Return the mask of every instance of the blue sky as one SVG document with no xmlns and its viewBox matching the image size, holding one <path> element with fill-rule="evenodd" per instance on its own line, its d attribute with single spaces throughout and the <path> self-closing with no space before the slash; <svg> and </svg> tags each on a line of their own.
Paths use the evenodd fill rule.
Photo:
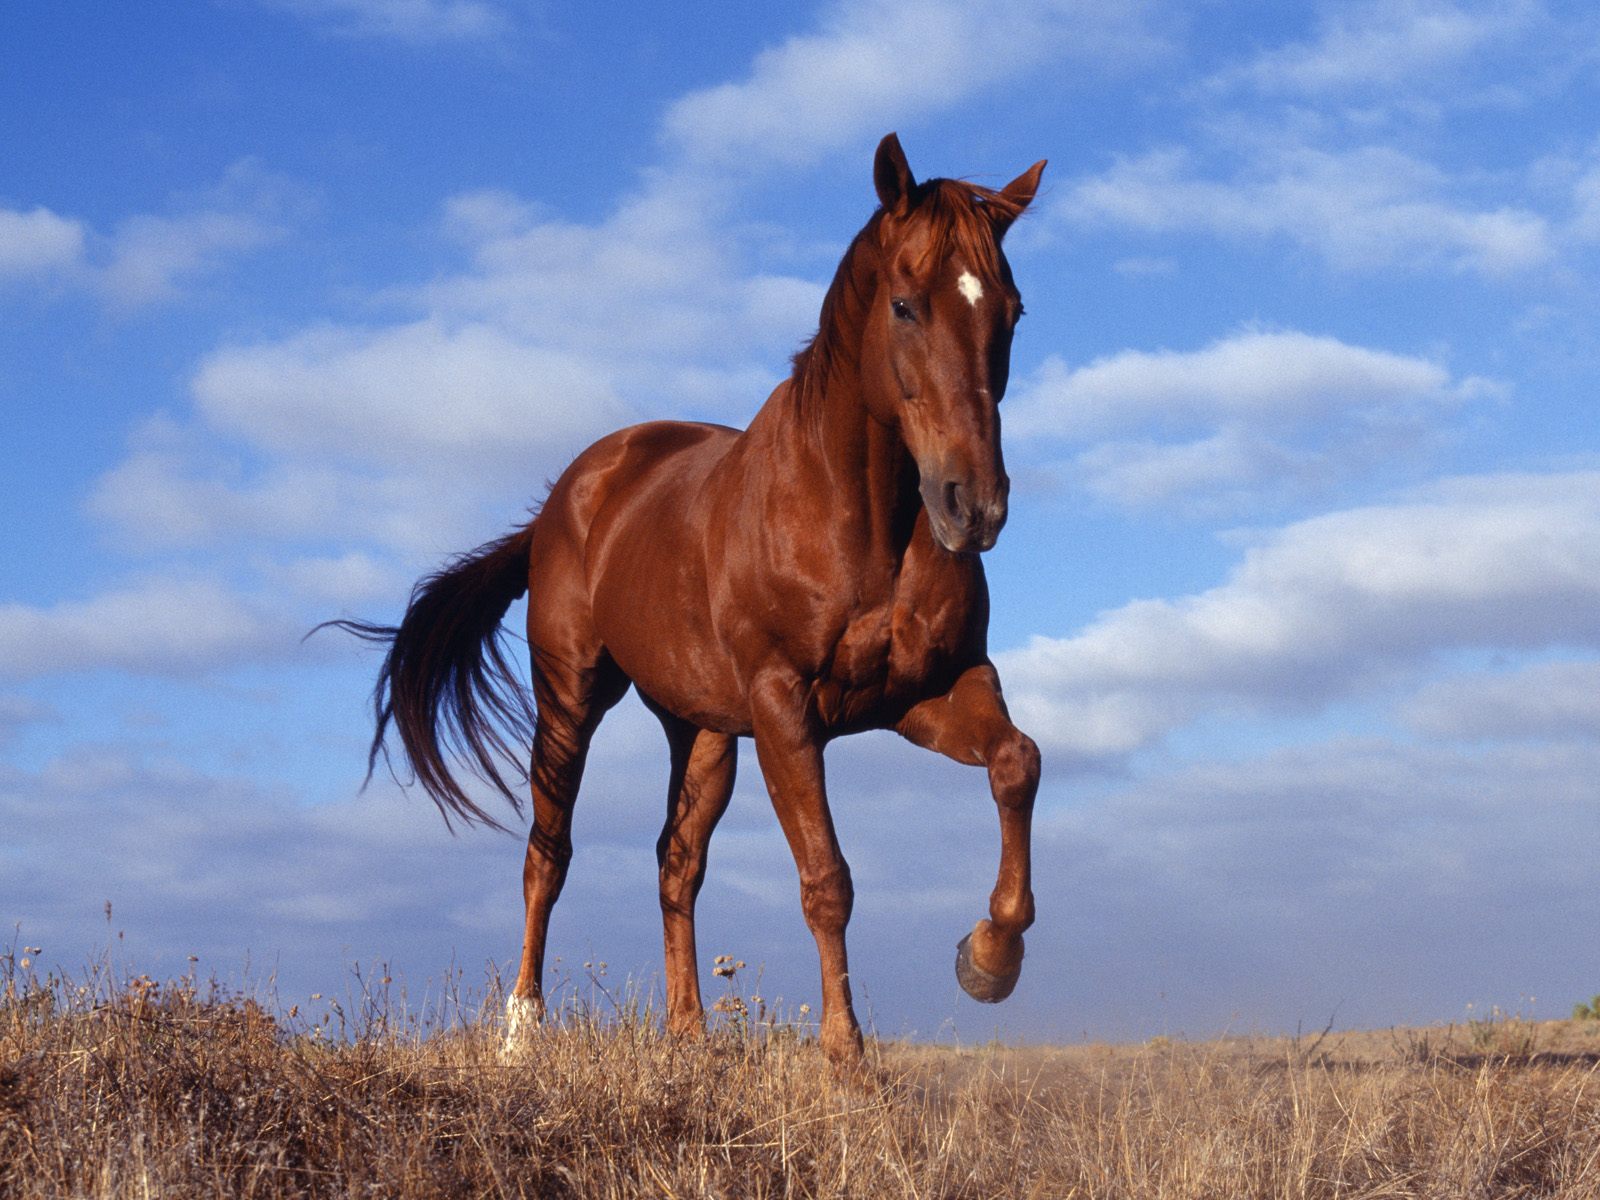
<svg viewBox="0 0 1600 1200">
<path fill-rule="evenodd" d="M 1046 188 L 1007 246 L 1027 306 L 1005 407 L 1012 520 L 987 562 L 995 601 L 991 637 L 1015 715 L 1046 755 L 1035 845 L 1039 918 L 1019 992 L 993 1010 L 962 998 L 950 970 L 954 943 L 983 909 L 999 847 L 983 777 L 875 734 L 829 750 L 834 809 L 859 890 L 851 938 L 857 993 L 882 1033 L 1050 1040 L 1444 1020 L 1493 1004 L 1556 1015 L 1600 986 L 1594 861 L 1600 853 L 1600 336 L 1600 18 L 1578 3 L 878 3 L 748 6 L 707 14 L 482 0 L 226 0 L 106 5 L 13 3 L 0 16 L 0 529 L 0 920 L 67 967 L 106 942 L 105 901 L 139 970 L 275 971 L 285 995 L 337 990 L 349 961 L 390 961 L 412 984 L 513 961 L 520 932 L 519 841 L 484 832 L 449 838 L 429 803 L 381 778 L 360 795 L 373 658 L 334 637 L 297 638 L 330 615 L 393 618 L 416 575 L 507 528 L 581 446 L 622 423 L 667 415 L 746 422 L 808 334 L 838 255 L 872 210 L 872 147 L 897 129 L 915 171 L 1000 183 L 1047 156 Z M 576 820 L 577 854 L 551 953 L 649 983 L 660 968 L 652 854 L 667 774 L 659 730 L 631 699 L 602 730 Z M 790 863 L 748 751 L 702 901 L 701 949 L 762 964 L 764 994 L 815 1003 L 815 962 Z"/>
</svg>

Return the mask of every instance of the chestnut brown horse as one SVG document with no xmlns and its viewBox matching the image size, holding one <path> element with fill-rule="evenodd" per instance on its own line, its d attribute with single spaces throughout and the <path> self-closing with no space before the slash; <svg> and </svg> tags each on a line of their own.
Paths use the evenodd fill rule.
<svg viewBox="0 0 1600 1200">
<path fill-rule="evenodd" d="M 604 714 L 633 686 L 664 727 L 672 759 L 666 821 L 657 845 L 670 1030 L 689 1034 L 703 1028 L 693 917 L 710 839 L 734 788 L 737 739 L 749 735 L 799 874 L 801 902 L 822 961 L 821 1045 L 833 1060 L 859 1057 L 862 1039 L 852 1005 L 844 932 L 854 903 L 850 874 L 834 832 L 824 781 L 823 746 L 838 735 L 883 727 L 962 763 L 985 766 L 1000 817 L 1001 860 L 987 916 L 959 944 L 956 971 L 965 990 L 984 1002 L 1004 999 L 1017 982 L 1034 905 L 1030 880 L 1030 820 L 1040 770 L 1036 744 L 1011 723 L 987 649 L 988 594 L 979 554 L 993 546 L 1008 513 L 998 405 L 1006 388 L 1013 331 L 1023 309 L 1000 240 L 1037 192 L 1043 161 L 999 191 L 942 178 L 916 183 L 895 134 L 879 144 L 873 174 L 881 205 L 850 245 L 823 302 L 819 330 L 745 431 L 699 423 L 655 422 L 624 429 L 592 445 L 563 473 L 532 523 L 421 580 L 398 627 L 334 622 L 389 647 L 375 693 L 374 761 L 392 720 L 416 778 L 445 814 L 495 824 L 450 771 L 452 755 L 519 806 L 500 766 L 530 732 L 533 819 L 523 875 L 526 921 L 521 963 L 508 1008 L 512 1033 L 543 1013 L 541 982 L 548 918 L 568 872 L 571 818 L 590 740 Z M 501 617 L 526 591 L 533 699 L 531 705 L 498 644 Z"/>
</svg>

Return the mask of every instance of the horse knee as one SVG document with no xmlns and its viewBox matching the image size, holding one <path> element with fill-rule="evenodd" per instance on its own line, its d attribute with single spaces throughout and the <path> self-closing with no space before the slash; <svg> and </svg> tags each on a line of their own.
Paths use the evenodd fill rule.
<svg viewBox="0 0 1600 1200">
<path fill-rule="evenodd" d="M 853 906 L 853 887 L 848 866 L 842 861 L 820 873 L 802 875 L 801 894 L 803 912 L 810 928 L 830 932 L 843 930 L 850 918 Z"/>
<path fill-rule="evenodd" d="M 1009 809 L 1028 810 L 1032 807 L 1040 776 L 1041 765 L 1039 749 L 1033 739 L 1020 731 L 1013 729 L 991 756 L 989 763 L 989 774 L 993 793 L 997 803 Z"/>
</svg>

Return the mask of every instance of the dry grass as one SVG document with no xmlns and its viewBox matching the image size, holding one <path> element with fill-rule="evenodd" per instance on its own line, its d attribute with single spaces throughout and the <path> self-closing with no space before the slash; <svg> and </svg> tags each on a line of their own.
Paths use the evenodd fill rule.
<svg viewBox="0 0 1600 1200">
<path fill-rule="evenodd" d="M 1020 1050 L 874 1046 L 868 1071 L 840 1078 L 793 1026 L 734 1024 L 691 1046 L 663 1037 L 647 1010 L 625 1003 L 601 1016 L 580 1005 L 507 1064 L 492 1023 L 397 1021 L 382 989 L 364 990 L 342 1040 L 318 1025 L 276 1022 L 261 1006 L 188 978 L 171 984 L 40 978 L 0 954 L 0 1194 L 6 1197 L 293 1196 L 1150 1197 L 1600 1197 L 1600 1090 L 1592 1025 L 1497 1019 L 1458 1029 L 1276 1041 Z"/>
</svg>

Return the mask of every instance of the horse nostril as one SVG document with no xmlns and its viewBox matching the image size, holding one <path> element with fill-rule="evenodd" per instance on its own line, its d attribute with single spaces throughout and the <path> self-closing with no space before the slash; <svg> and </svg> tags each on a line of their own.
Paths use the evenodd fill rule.
<svg viewBox="0 0 1600 1200">
<path fill-rule="evenodd" d="M 944 485 L 943 496 L 944 504 L 947 514 L 959 521 L 964 521 L 966 517 L 966 507 L 964 501 L 963 489 L 957 482 L 949 482 Z"/>
</svg>

